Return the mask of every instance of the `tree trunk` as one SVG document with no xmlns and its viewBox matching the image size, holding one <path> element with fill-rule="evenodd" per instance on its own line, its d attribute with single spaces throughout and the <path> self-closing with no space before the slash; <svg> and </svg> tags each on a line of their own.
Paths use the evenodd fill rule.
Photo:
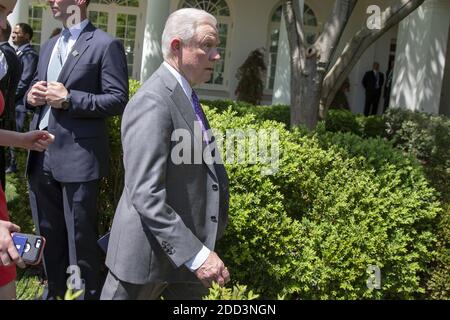
<svg viewBox="0 0 450 320">
<path fill-rule="evenodd" d="M 328 110 L 336 94 L 352 70 L 354 66 L 365 51 L 370 46 L 391 28 L 400 22 L 420 6 L 426 0 L 401 0 L 399 4 L 394 5 L 386 9 L 382 15 L 381 22 L 381 28 L 376 30 L 371 30 L 365 26 L 349 41 L 342 54 L 333 67 L 329 72 L 324 80 L 323 87 L 323 91 L 320 103 L 320 109 L 321 116 L 325 117 Z"/>
<path fill-rule="evenodd" d="M 316 128 L 319 118 L 319 105 L 321 97 L 323 81 L 329 66 L 331 57 L 341 37 L 350 16 L 356 4 L 356 0 L 336 0 L 331 16 L 325 25 L 324 30 L 314 45 L 306 49 L 303 28 L 303 20 L 297 0 L 286 0 L 284 4 L 284 10 L 291 55 L 291 127 L 303 125 L 310 129 Z"/>
<path fill-rule="evenodd" d="M 300 106 L 299 111 L 300 119 L 296 122 L 292 121 L 292 127 L 300 125 L 306 126 L 309 129 L 313 129 L 316 127 L 319 120 L 319 104 L 322 88 L 323 79 L 325 74 L 321 72 L 318 67 L 317 51 L 312 47 L 308 49 L 306 57 L 305 66 L 301 76 L 300 82 L 296 84 L 299 88 L 300 93 L 299 100 L 300 104 L 295 104 Z"/>
<path fill-rule="evenodd" d="M 290 50 L 291 62 L 291 127 L 300 124 L 305 120 L 301 106 L 303 100 L 302 96 L 304 92 L 301 87 L 301 84 L 304 80 L 304 73 L 303 75 L 306 53 L 304 44 L 303 21 L 298 1 L 294 0 L 286 0 L 283 4 L 283 10 L 285 18 Z"/>
</svg>

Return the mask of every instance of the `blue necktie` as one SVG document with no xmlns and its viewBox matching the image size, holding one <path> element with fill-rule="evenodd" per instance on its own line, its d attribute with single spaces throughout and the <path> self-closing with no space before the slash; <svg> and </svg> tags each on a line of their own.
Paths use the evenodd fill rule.
<svg viewBox="0 0 450 320">
<path fill-rule="evenodd" d="M 55 53 L 51 57 L 48 68 L 47 73 L 47 82 L 57 81 L 58 79 L 67 57 L 68 42 L 71 35 L 69 29 L 64 29 L 57 43 L 57 47 Z M 39 129 L 42 130 L 48 127 L 49 118 L 51 110 L 51 107 L 47 105 L 41 113 L 42 117 L 39 124 Z"/>
</svg>

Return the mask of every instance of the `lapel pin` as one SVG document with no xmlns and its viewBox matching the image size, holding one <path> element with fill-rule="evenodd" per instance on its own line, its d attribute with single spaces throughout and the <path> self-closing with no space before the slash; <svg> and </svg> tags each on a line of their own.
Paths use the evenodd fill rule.
<svg viewBox="0 0 450 320">
<path fill-rule="evenodd" d="M 79 55 L 79 52 L 76 50 L 75 49 L 72 53 L 73 56 L 75 57 Z"/>
</svg>

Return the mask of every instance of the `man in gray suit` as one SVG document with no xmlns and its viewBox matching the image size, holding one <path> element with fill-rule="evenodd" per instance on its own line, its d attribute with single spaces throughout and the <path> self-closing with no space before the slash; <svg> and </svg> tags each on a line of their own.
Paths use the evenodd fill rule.
<svg viewBox="0 0 450 320">
<path fill-rule="evenodd" d="M 190 146 L 183 151 L 190 155 L 215 148 L 214 138 L 209 132 L 209 124 L 203 112 L 193 87 L 208 81 L 213 73 L 215 63 L 220 57 L 218 50 L 219 39 L 216 19 L 205 11 L 194 9 L 183 9 L 173 12 L 166 24 L 162 40 L 162 49 L 165 62 L 140 89 L 126 107 L 122 123 L 122 137 L 125 172 L 125 187 L 115 215 L 110 237 L 106 263 L 110 270 L 100 299 L 156 299 L 161 296 L 167 299 L 199 299 L 207 293 L 213 281 L 223 285 L 230 280 L 230 274 L 222 261 L 214 251 L 215 242 L 222 234 L 227 222 L 228 200 L 228 181 L 226 171 L 220 161 L 180 161 L 174 150 L 178 134 L 189 133 L 183 143 Z M 218 155 L 213 152 L 208 153 L 217 159 Z"/>
</svg>

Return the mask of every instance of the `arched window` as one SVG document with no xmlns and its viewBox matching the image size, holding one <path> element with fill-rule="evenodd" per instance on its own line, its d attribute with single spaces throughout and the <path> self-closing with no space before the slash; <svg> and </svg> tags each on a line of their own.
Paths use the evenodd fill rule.
<svg viewBox="0 0 450 320">
<path fill-rule="evenodd" d="M 270 21 L 269 30 L 269 42 L 268 59 L 268 77 L 266 85 L 266 89 L 273 90 L 274 86 L 279 42 L 281 20 L 282 18 L 282 5 L 280 5 L 275 11 L 272 16 Z M 319 29 L 319 25 L 315 14 L 309 6 L 305 4 L 304 7 L 304 31 L 306 40 L 308 44 L 312 45 L 315 41 L 317 37 Z"/>
<path fill-rule="evenodd" d="M 143 10 L 140 6 L 140 0 L 91 0 L 88 10 L 88 16 L 90 21 L 97 27 L 121 40 L 124 46 L 127 60 L 128 72 L 129 76 L 139 80 L 140 62 L 139 55 L 140 43 L 137 37 L 142 26 L 141 15 L 140 15 Z"/>
<path fill-rule="evenodd" d="M 217 19 L 219 32 L 220 44 L 218 50 L 221 56 L 221 60 L 216 63 L 214 72 L 212 78 L 205 87 L 212 89 L 222 89 L 228 85 L 228 78 L 226 66 L 229 54 L 227 44 L 230 42 L 229 39 L 231 32 L 231 16 L 229 7 L 225 0 L 183 0 L 178 8 L 195 8 L 204 10 L 210 13 Z"/>
</svg>

